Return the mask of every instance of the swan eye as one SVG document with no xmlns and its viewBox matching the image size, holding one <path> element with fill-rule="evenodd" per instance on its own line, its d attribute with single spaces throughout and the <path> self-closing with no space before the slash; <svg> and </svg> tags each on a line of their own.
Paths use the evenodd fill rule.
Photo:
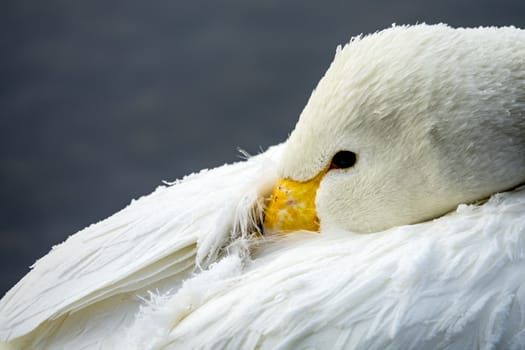
<svg viewBox="0 0 525 350">
<path fill-rule="evenodd" d="M 357 160 L 357 156 L 354 152 L 348 151 L 338 151 L 333 157 L 330 165 L 330 169 L 347 169 L 355 165 L 355 164 Z"/>
</svg>

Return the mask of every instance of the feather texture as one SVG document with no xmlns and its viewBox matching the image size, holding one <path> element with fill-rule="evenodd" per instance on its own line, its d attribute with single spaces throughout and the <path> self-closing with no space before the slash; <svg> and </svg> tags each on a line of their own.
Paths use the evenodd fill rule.
<svg viewBox="0 0 525 350">
<path fill-rule="evenodd" d="M 68 318 L 77 318 L 76 313 L 85 314 L 84 318 L 88 321 L 92 306 L 112 300 L 119 302 L 109 304 L 116 309 L 118 304 L 124 303 L 119 312 L 105 310 L 111 320 L 117 315 L 116 323 L 122 323 L 130 308 L 134 310 L 140 303 L 135 296 L 147 295 L 147 290 L 160 288 L 165 285 L 169 289 L 174 288 L 196 268 L 201 270 L 218 259 L 222 251 L 230 242 L 239 237 L 241 230 L 235 226 L 236 222 L 248 222 L 253 205 L 274 179 L 274 160 L 280 151 L 278 146 L 265 153 L 249 160 L 188 176 L 172 185 L 159 187 L 151 194 L 133 202 L 126 208 L 100 223 L 92 225 L 70 237 L 60 245 L 53 247 L 50 253 L 36 262 L 28 274 L 4 296 L 0 303 L 0 341 L 5 341 L 25 335 L 40 326 L 39 335 L 57 331 L 57 324 L 63 325 Z"/>
<path fill-rule="evenodd" d="M 231 243 L 246 241 L 243 237 L 230 237 L 235 220 L 248 220 L 252 199 L 259 196 L 261 177 L 272 178 L 268 169 L 281 150 L 273 150 L 250 160 L 189 177 L 172 186 L 158 189 L 107 220 L 78 233 L 37 262 L 32 272 L 2 300 L 4 337 L 15 337 L 25 332 L 29 334 L 11 343 L 14 348 L 53 349 L 74 349 L 285 348 L 324 348 L 409 349 L 432 348 L 452 349 L 481 348 L 525 349 L 525 236 L 525 189 L 495 195 L 484 205 L 462 205 L 453 213 L 430 222 L 394 228 L 380 233 L 364 235 L 341 231 L 299 234 L 260 240 L 249 257 Z M 98 238 L 110 242 L 126 242 L 128 249 L 116 250 L 113 261 L 92 259 L 87 264 L 78 256 L 91 257 L 87 248 L 76 250 L 82 243 L 88 245 Z M 136 222 L 158 223 L 143 234 L 123 238 L 127 221 Z M 181 221 L 180 215 L 192 209 L 208 210 L 207 214 Z M 61 277 L 85 283 L 83 293 L 61 282 Z M 158 211 L 139 212 L 153 206 L 170 211 L 155 219 L 150 217 Z M 187 195 L 183 208 L 177 206 L 174 196 Z M 229 244 L 233 248 L 221 255 L 217 250 Z M 155 262 L 147 264 L 157 251 L 163 252 Z M 180 231 L 189 224 L 202 230 Z M 72 257 L 65 250 L 73 247 L 78 254 Z M 209 264 L 205 270 L 193 269 L 204 262 Z M 48 289 L 31 288 L 30 282 L 42 286 Z M 108 255 L 107 245 L 101 245 Z"/>
<path fill-rule="evenodd" d="M 239 262 L 234 256 L 221 261 L 205 276 L 195 276 L 178 293 L 158 295 L 153 305 L 143 310 L 120 348 L 137 349 L 216 349 L 220 348 L 269 349 L 525 349 L 525 221 L 525 188 L 518 191 L 495 195 L 483 206 L 461 205 L 454 213 L 427 223 L 399 227 L 376 234 L 362 235 L 345 232 L 326 232 L 285 238 L 259 250 L 251 263 L 243 270 L 239 269 Z M 165 318 L 158 315 L 182 309 L 192 310 L 184 319 Z M 187 292 L 200 298 L 180 297 Z M 163 333 L 157 338 L 150 335 Z"/>
</svg>

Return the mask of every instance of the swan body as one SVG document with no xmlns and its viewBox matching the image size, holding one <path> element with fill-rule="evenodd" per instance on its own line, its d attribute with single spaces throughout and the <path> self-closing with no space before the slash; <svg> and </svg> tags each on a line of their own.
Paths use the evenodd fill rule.
<svg viewBox="0 0 525 350">
<path fill-rule="evenodd" d="M 1 299 L 0 312 L 0 349 L 239 349 L 293 349 L 298 348 L 369 349 L 525 349 L 525 187 L 518 187 L 525 182 L 525 31 L 514 28 L 453 29 L 441 24 L 391 28 L 351 42 L 337 52 L 333 63 L 311 97 L 288 141 L 248 160 L 192 175 L 137 200 L 116 214 L 73 235 L 34 264 L 31 271 Z M 269 198 L 264 221 L 265 233 L 291 227 L 294 234 L 259 236 L 265 198 Z M 318 233 L 301 231 L 314 226 Z M 343 159 L 336 154 L 356 157 Z"/>
</svg>

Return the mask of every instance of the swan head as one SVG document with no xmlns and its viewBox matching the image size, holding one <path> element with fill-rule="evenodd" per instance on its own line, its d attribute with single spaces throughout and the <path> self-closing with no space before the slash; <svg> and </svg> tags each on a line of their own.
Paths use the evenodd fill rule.
<svg viewBox="0 0 525 350">
<path fill-rule="evenodd" d="M 375 232 L 395 226 L 420 222 L 439 216 L 455 208 L 458 204 L 476 201 L 525 182 L 525 31 L 511 27 L 499 28 L 453 29 L 443 24 L 394 27 L 362 38 L 354 38 L 342 48 L 338 48 L 333 62 L 313 92 L 285 146 L 285 151 L 278 167 L 280 179 L 275 186 L 266 209 L 264 227 L 269 232 L 337 228 L 357 232 Z"/>
</svg>

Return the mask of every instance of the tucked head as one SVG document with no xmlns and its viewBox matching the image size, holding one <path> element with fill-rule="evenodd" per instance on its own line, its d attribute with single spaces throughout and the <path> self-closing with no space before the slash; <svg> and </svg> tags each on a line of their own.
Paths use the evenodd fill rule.
<svg viewBox="0 0 525 350">
<path fill-rule="evenodd" d="M 392 28 L 361 38 L 354 39 L 342 49 L 338 48 L 334 61 L 313 92 L 288 142 L 279 169 L 282 180 L 276 186 L 266 212 L 265 230 L 272 231 L 316 230 L 320 228 L 338 228 L 359 232 L 373 232 L 400 225 L 419 222 L 442 215 L 461 203 L 474 201 L 525 182 L 525 31 L 510 27 L 500 28 L 453 29 L 445 25 L 420 25 Z"/>
</svg>

